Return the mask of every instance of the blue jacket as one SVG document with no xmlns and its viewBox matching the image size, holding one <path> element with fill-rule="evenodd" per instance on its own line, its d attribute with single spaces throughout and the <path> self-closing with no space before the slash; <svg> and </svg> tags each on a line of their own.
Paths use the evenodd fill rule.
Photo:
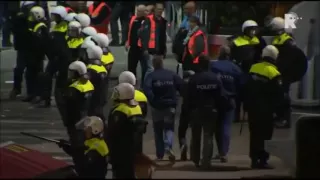
<svg viewBox="0 0 320 180">
<path fill-rule="evenodd" d="M 217 60 L 219 61 L 215 61 L 211 62 L 211 66 L 210 67 L 211 71 L 217 74 L 221 74 L 220 78 L 223 85 L 223 87 L 225 91 L 228 96 L 236 96 L 239 92 L 243 84 L 243 75 L 241 69 L 235 64 L 231 61 L 227 60 Z"/>
<path fill-rule="evenodd" d="M 170 107 L 176 107 L 178 101 L 177 92 L 178 90 L 181 95 L 182 88 L 184 82 L 183 81 L 177 74 L 170 70 L 164 69 L 157 69 L 150 73 L 149 73 L 145 79 L 143 90 L 148 99 L 149 102 L 152 107 L 158 109 L 164 109 Z"/>
</svg>

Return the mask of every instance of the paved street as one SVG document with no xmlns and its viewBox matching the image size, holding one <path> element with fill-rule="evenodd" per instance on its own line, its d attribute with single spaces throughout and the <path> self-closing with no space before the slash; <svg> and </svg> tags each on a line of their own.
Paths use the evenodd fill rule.
<svg viewBox="0 0 320 180">
<path fill-rule="evenodd" d="M 31 148 L 50 153 L 53 157 L 71 162 L 71 159 L 65 154 L 54 144 L 47 143 L 33 138 L 23 136 L 19 134 L 22 131 L 36 134 L 37 135 L 55 139 L 66 138 L 66 133 L 54 104 L 52 108 L 46 109 L 40 109 L 34 108 L 30 103 L 23 103 L 18 100 L 14 101 L 8 100 L 8 94 L 11 89 L 12 84 L 12 69 L 15 64 L 15 52 L 12 50 L 6 50 L 1 52 L 0 56 L 1 68 L 1 85 L 0 136 L 0 142 L 13 141 Z M 250 162 L 248 156 L 248 131 L 245 124 L 243 134 L 239 136 L 240 124 L 234 124 L 232 128 L 232 135 L 231 150 L 229 159 L 229 163 L 223 164 L 216 162 L 212 171 L 206 172 L 200 172 L 195 168 L 191 162 L 177 162 L 175 166 L 171 169 L 162 170 L 155 173 L 155 178 L 234 178 L 267 175 L 287 175 L 288 171 L 277 157 L 271 157 L 271 163 L 277 168 L 273 170 L 248 170 Z M 111 48 L 115 56 L 116 60 L 114 67 L 112 76 L 116 77 L 121 71 L 126 70 L 126 54 L 123 48 L 122 47 Z M 148 117 L 149 125 L 144 141 L 144 151 L 153 158 L 155 158 L 155 151 L 153 138 L 151 117 Z M 289 130 L 276 130 L 274 138 L 285 138 L 289 135 Z M 165 66 L 175 71 L 176 62 L 172 59 L 165 59 Z M 174 150 L 179 158 L 179 149 L 176 143 Z M 111 87 L 117 82 L 112 80 Z M 106 115 L 108 110 L 106 106 Z"/>
</svg>

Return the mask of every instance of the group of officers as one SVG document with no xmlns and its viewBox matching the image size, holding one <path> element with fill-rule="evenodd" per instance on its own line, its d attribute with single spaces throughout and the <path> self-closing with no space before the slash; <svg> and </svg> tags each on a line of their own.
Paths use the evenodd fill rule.
<svg viewBox="0 0 320 180">
<path fill-rule="evenodd" d="M 208 55 L 207 36 L 200 26 L 199 18 L 191 14 L 188 18 L 188 28 L 183 43 L 184 47 L 183 54 L 177 56 L 182 64 L 184 73 L 182 78 L 163 67 L 163 58 L 167 52 L 164 42 L 165 19 L 161 17 L 163 5 L 159 3 L 155 5 L 154 13 L 147 14 L 144 6 L 139 7 L 137 16 L 132 17 L 129 27 L 129 38 L 126 46 L 134 57 L 128 59 L 141 60 L 149 67 L 144 69 L 141 87 L 145 93 L 136 89 L 137 80 L 134 73 L 126 70 L 119 75 L 119 84 L 114 88 L 111 98 L 113 105 L 108 118 L 104 117 L 103 107 L 107 104 L 108 81 L 114 58 L 108 47 L 109 40 L 105 33 L 96 33 L 96 29 L 90 26 L 91 17 L 83 13 L 76 14 L 72 12 L 68 13 L 66 8 L 62 6 L 54 7 L 51 13 L 52 24 L 49 30 L 44 10 L 30 1 L 26 1 L 16 21 L 18 27 L 14 33 L 16 40 L 28 43 L 17 49 L 18 57 L 26 62 L 26 72 L 27 96 L 24 101 L 44 102 L 43 106 L 49 107 L 53 76 L 55 76 L 55 96 L 57 107 L 68 133 L 70 146 L 64 139 L 59 144 L 73 159 L 77 173 L 82 177 L 105 177 L 108 163 L 112 163 L 113 177 L 118 178 L 135 178 L 137 158 L 151 162 L 142 152 L 142 138 L 148 124 L 145 119 L 149 102 L 152 109 L 152 118 L 154 123 L 156 140 L 157 158 L 162 160 L 164 149 L 174 161 L 175 158 L 172 151 L 172 135 L 164 141 L 161 135 L 164 130 L 166 135 L 173 133 L 174 115 L 178 104 L 177 90 L 183 98 L 182 110 L 179 127 L 179 136 L 182 160 L 186 160 L 186 131 L 190 124 L 192 129 L 191 150 L 191 159 L 197 167 L 209 168 L 212 156 L 213 136 L 215 134 L 218 144 L 219 155 L 215 157 L 226 163 L 229 146 L 231 122 L 234 118 L 239 96 L 248 114 L 250 135 L 250 155 L 252 168 L 269 168 L 268 161 L 269 155 L 264 148 L 264 140 L 271 139 L 275 118 L 289 118 L 290 112 L 288 93 L 290 84 L 300 79 L 304 74 L 307 68 L 305 56 L 295 44 L 293 37 L 285 32 L 283 19 L 279 17 L 272 19 L 271 26 L 276 35 L 271 45 L 266 45 L 262 37 L 257 36 L 258 24 L 252 20 L 244 21 L 242 28 L 243 35 L 232 37 L 229 46 L 222 46 L 218 61 L 211 61 Z M 139 22 L 138 36 L 131 40 L 133 22 Z M 49 61 L 45 71 L 41 74 L 44 55 L 48 57 Z M 204 133 L 202 160 L 200 161 L 200 147 L 202 129 Z M 15 97 L 20 91 L 16 83 L 10 97 Z M 17 67 L 15 73 L 22 70 Z"/>
</svg>

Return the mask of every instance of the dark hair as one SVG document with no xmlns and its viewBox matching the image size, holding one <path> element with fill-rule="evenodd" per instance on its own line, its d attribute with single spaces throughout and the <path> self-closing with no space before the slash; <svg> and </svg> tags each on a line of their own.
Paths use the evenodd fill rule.
<svg viewBox="0 0 320 180">
<path fill-rule="evenodd" d="M 198 25 L 200 25 L 200 21 L 198 17 L 196 16 L 191 16 L 190 18 L 189 16 L 189 21 L 197 24 Z"/>
<path fill-rule="evenodd" d="M 204 70 L 208 69 L 210 61 L 210 57 L 202 54 L 202 55 L 199 56 L 199 67 L 203 70 Z"/>
<path fill-rule="evenodd" d="M 163 6 L 164 8 L 164 3 L 162 2 L 158 2 L 154 3 L 155 6 L 159 5 L 159 4 Z"/>
</svg>

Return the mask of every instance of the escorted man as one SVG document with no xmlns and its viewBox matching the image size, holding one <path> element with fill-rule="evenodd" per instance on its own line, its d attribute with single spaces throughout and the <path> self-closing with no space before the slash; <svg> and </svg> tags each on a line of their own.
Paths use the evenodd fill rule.
<svg viewBox="0 0 320 180">
<path fill-rule="evenodd" d="M 32 7 L 36 5 L 37 4 L 33 1 L 29 1 L 27 2 L 29 3 L 25 2 L 21 5 L 21 10 L 17 14 L 12 21 L 13 23 L 12 29 L 14 37 L 14 47 L 17 52 L 16 65 L 14 69 L 14 82 L 12 91 L 10 93 L 10 98 L 15 100 L 16 96 L 21 95 L 21 91 L 24 71 L 26 67 L 26 62 L 29 50 L 27 47 L 29 47 L 30 37 L 30 31 L 27 29 L 29 28 L 28 19 L 29 12 Z"/>
<path fill-rule="evenodd" d="M 89 78 L 90 80 L 93 84 L 95 89 L 92 95 L 90 106 L 88 114 L 90 115 L 88 116 L 97 116 L 101 118 L 103 120 L 105 120 L 103 109 L 107 101 L 107 91 L 108 93 L 107 84 L 107 75 L 108 73 L 101 61 L 101 56 L 102 58 L 103 53 L 102 49 L 98 46 L 90 46 L 90 47 L 86 49 L 86 60 Z"/>
<path fill-rule="evenodd" d="M 128 38 L 127 42 L 126 43 L 126 50 L 129 50 L 128 55 L 128 71 L 132 72 L 135 76 L 137 75 L 136 70 L 138 62 L 139 60 L 140 62 L 141 67 L 143 66 L 142 59 L 142 53 L 141 49 L 138 45 L 139 34 L 139 30 L 141 29 L 142 22 L 145 20 L 146 16 L 146 7 L 143 5 L 139 5 L 137 8 L 137 15 L 132 16 L 129 23 Z M 143 70 L 142 67 L 141 70 Z"/>
<path fill-rule="evenodd" d="M 242 32 L 243 34 L 237 37 L 234 37 L 230 46 L 231 46 L 231 59 L 234 59 L 236 63 L 237 64 L 241 67 L 242 71 L 247 74 L 252 64 L 256 63 L 260 58 L 261 60 L 261 54 L 262 50 L 266 45 L 266 43 L 263 38 L 260 38 L 256 36 L 258 31 L 258 25 L 255 21 L 251 20 L 246 20 L 242 25 Z M 240 91 L 236 101 L 237 105 L 236 113 L 235 117 L 236 117 L 235 121 L 239 122 L 240 118 L 242 103 L 242 95 L 243 93 L 241 89 Z"/>
<path fill-rule="evenodd" d="M 209 71 L 209 65 L 210 61 L 209 57 L 201 55 L 198 62 L 198 70 L 194 75 L 190 77 L 188 84 L 187 96 L 184 100 L 187 105 L 188 112 L 192 119 L 191 120 L 192 135 L 191 144 L 191 159 L 197 167 L 210 168 L 213 149 L 213 136 L 216 123 L 218 119 L 218 110 L 224 110 L 227 106 L 228 103 L 225 96 L 221 82 L 218 77 L 215 73 Z M 203 131 L 203 142 L 202 159 L 200 165 L 200 159 L 201 141 L 202 129 Z"/>
<path fill-rule="evenodd" d="M 148 4 L 146 7 L 146 8 L 145 12 L 147 16 L 154 14 L 155 9 L 155 5 L 153 4 Z"/>
<path fill-rule="evenodd" d="M 155 136 L 156 152 L 157 157 L 159 160 L 163 159 L 164 155 L 168 155 L 169 159 L 175 160 L 175 156 L 173 150 L 172 151 L 173 145 L 174 134 L 175 118 L 176 110 L 178 102 L 177 91 L 182 95 L 183 81 L 175 72 L 163 68 L 163 61 L 162 57 L 158 56 L 153 56 L 153 63 L 154 71 L 150 73 L 146 76 L 143 90 L 145 92 L 150 104 L 152 108 L 152 115 L 154 132 Z"/>
<path fill-rule="evenodd" d="M 248 110 L 249 123 L 250 139 L 250 149 L 251 167 L 260 169 L 271 168 L 268 164 L 269 154 L 265 149 L 264 144 L 265 140 L 270 140 L 272 137 L 274 125 L 273 116 L 275 112 L 280 118 L 283 114 L 283 106 L 284 94 L 282 82 L 280 78 L 280 74 L 275 65 L 278 57 L 279 52 L 276 47 L 272 45 L 268 45 L 263 49 L 262 56 L 262 61 L 253 65 L 249 72 L 249 78 L 245 90 L 246 94 L 245 104 Z"/>
<path fill-rule="evenodd" d="M 146 122 L 143 117 L 141 109 L 137 102 L 134 99 L 135 93 L 135 89 L 131 84 L 127 83 L 121 83 L 115 87 L 113 92 L 112 99 L 117 100 L 118 102 L 115 107 L 111 109 L 110 114 L 108 119 L 107 140 L 110 150 L 110 155 L 112 167 L 113 174 L 116 179 L 129 178 L 135 178 L 135 174 L 136 148 L 137 144 L 135 136 L 138 133 L 145 133 L 146 129 Z"/>
<path fill-rule="evenodd" d="M 184 55 L 183 53 L 182 61 L 183 69 L 184 71 L 191 70 L 195 72 L 199 71 L 198 65 L 199 63 L 199 59 L 200 55 L 207 55 L 208 51 L 207 37 L 206 36 L 199 26 L 200 24 L 199 18 L 195 16 L 191 16 L 190 18 L 189 16 L 189 24 L 190 28 L 188 33 L 183 43 L 185 46 Z"/>
<path fill-rule="evenodd" d="M 68 141 L 60 140 L 59 146 L 64 150 L 64 152 L 71 156 L 75 160 L 75 168 L 79 178 L 91 178 L 104 179 L 107 174 L 108 158 L 109 150 L 107 145 L 103 138 L 104 128 L 104 123 L 99 117 L 91 116 L 90 117 L 86 117 L 80 121 L 76 124 L 76 128 L 80 130 L 85 138 L 84 142 L 81 146 L 77 147 L 67 145 Z"/>
<path fill-rule="evenodd" d="M 242 73 L 241 68 L 236 65 L 230 58 L 230 48 L 227 46 L 221 46 L 219 56 L 217 61 L 215 60 L 211 62 L 210 69 L 213 72 L 217 74 L 221 81 L 226 94 L 226 96 L 231 106 L 226 110 L 223 109 L 219 110 L 218 118 L 219 117 L 218 121 L 215 135 L 217 143 L 218 149 L 219 154 L 215 158 L 220 160 L 222 162 L 227 162 L 227 154 L 229 150 L 230 139 L 231 135 L 231 125 L 234 120 L 235 116 L 235 112 L 236 106 L 235 102 L 238 92 L 242 85 Z"/>
<path fill-rule="evenodd" d="M 155 55 L 165 56 L 167 51 L 166 42 L 167 36 L 166 34 L 167 20 L 162 17 L 162 14 L 164 10 L 164 5 L 161 3 L 156 3 L 155 8 L 155 12 L 153 15 L 149 15 L 142 25 L 142 30 L 140 33 L 140 38 L 138 42 L 138 46 L 141 47 L 143 56 L 142 76 L 141 87 L 143 87 L 143 82 L 146 75 L 148 73 L 152 71 L 152 56 Z"/>
<path fill-rule="evenodd" d="M 94 90 L 94 86 L 93 85 L 88 78 L 86 65 L 80 61 L 76 61 L 69 64 L 68 79 L 68 87 L 63 95 L 65 100 L 65 105 L 64 109 L 65 113 L 64 124 L 67 129 L 67 132 L 69 136 L 71 145 L 77 147 L 82 146 L 84 141 L 83 132 L 76 129 L 75 125 L 82 119 L 88 115 L 89 105 L 92 94 Z M 77 163 L 75 159 L 74 161 L 75 165 Z"/>
<path fill-rule="evenodd" d="M 110 20 L 111 10 L 111 9 L 105 2 L 99 1 L 94 1 L 88 8 L 88 13 L 91 19 L 91 26 L 95 28 L 99 34 L 100 33 L 108 34 L 108 28 Z"/>
<path fill-rule="evenodd" d="M 26 74 L 27 96 L 25 101 L 31 101 L 31 100 L 35 103 L 39 103 L 41 100 L 41 96 L 42 94 L 40 84 L 41 84 L 40 79 L 40 75 L 43 71 L 43 63 L 45 54 L 48 54 L 48 50 L 49 32 L 48 28 L 46 25 L 45 12 L 43 8 L 39 6 L 36 6 L 30 9 L 29 16 L 29 20 L 30 26 L 29 30 L 31 33 L 31 40 L 29 46 L 30 49 L 28 54 L 30 55 L 26 60 Z"/>
<path fill-rule="evenodd" d="M 289 95 L 290 87 L 291 83 L 301 80 L 307 70 L 308 66 L 308 62 L 307 58 L 301 49 L 297 46 L 293 37 L 285 31 L 284 19 L 280 17 L 276 17 L 272 19 L 271 24 L 272 29 L 276 35 L 272 41 L 272 45 L 276 46 L 279 51 L 278 59 L 276 64 L 281 74 L 283 82 L 283 86 L 287 96 L 287 107 L 286 114 L 283 121 L 280 124 L 281 127 L 288 128 L 291 126 L 291 116 L 290 99 Z"/>
</svg>

